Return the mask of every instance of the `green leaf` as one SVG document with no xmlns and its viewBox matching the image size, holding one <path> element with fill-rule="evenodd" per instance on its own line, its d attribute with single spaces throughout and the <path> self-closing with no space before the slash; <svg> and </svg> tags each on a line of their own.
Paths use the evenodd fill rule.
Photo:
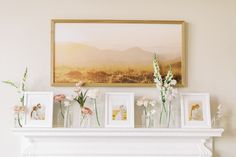
<svg viewBox="0 0 236 157">
<path fill-rule="evenodd" d="M 7 84 L 16 88 L 18 88 L 13 82 L 9 81 L 1 81 L 6 84 Z"/>
<path fill-rule="evenodd" d="M 26 81 L 27 78 L 28 68 L 26 67 L 23 77 L 23 79 L 21 80 Z"/>
</svg>

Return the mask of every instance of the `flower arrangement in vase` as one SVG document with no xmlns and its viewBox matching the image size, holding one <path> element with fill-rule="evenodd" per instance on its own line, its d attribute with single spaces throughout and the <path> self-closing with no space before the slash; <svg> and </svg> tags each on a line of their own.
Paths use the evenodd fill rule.
<svg viewBox="0 0 236 157">
<path fill-rule="evenodd" d="M 63 125 L 64 119 L 65 106 L 65 102 L 66 96 L 63 94 L 57 94 L 59 95 L 55 95 L 54 98 L 54 104 L 59 105 L 59 112 L 57 114 L 56 122 L 57 126 L 63 126 L 64 124 Z"/>
<path fill-rule="evenodd" d="M 220 121 L 224 116 L 224 110 L 222 105 L 220 104 L 217 106 L 217 110 L 215 114 L 212 119 L 212 125 L 214 128 L 218 128 L 219 126 Z"/>
<path fill-rule="evenodd" d="M 154 82 L 156 83 L 156 87 L 160 90 L 161 111 L 160 112 L 159 123 L 160 127 L 170 127 L 171 117 L 172 119 L 172 113 L 173 101 L 176 97 L 177 93 L 177 90 L 173 87 L 175 86 L 177 82 L 173 77 L 172 68 L 170 64 L 170 66 L 166 76 L 164 77 L 161 76 L 160 71 L 159 63 L 157 55 L 155 53 L 153 61 L 154 77 Z"/>
<path fill-rule="evenodd" d="M 93 90 L 89 90 L 87 93 L 88 98 L 91 100 L 93 104 L 94 114 L 92 114 L 96 117 L 93 119 L 97 119 L 94 121 L 96 121 L 93 127 L 100 127 L 101 125 L 99 118 L 97 103 L 97 99 L 99 94 L 99 90 L 97 89 L 91 89 Z"/>
<path fill-rule="evenodd" d="M 85 106 L 85 103 L 88 97 L 87 94 L 88 90 L 84 91 L 82 89 L 83 84 L 84 86 L 84 82 L 80 81 L 81 82 L 76 83 L 76 89 L 75 91 L 77 95 L 76 95 L 74 99 L 80 106 L 80 111 L 79 122 L 79 126 L 85 128 L 90 127 L 90 122 L 91 116 L 93 112 L 90 108 Z"/>
<path fill-rule="evenodd" d="M 15 118 L 15 127 L 23 127 L 24 115 L 25 114 L 24 101 L 25 84 L 27 79 L 28 73 L 28 69 L 26 68 L 24 72 L 23 77 L 20 84 L 18 85 L 12 81 L 1 81 L 4 83 L 9 85 L 13 87 L 17 90 L 17 92 L 20 96 L 19 100 L 19 104 L 14 106 L 14 111 L 15 115 L 14 120 Z"/>
<path fill-rule="evenodd" d="M 156 112 L 156 110 L 154 108 L 156 104 L 156 101 L 149 99 L 146 97 L 142 97 L 137 100 L 136 105 L 143 108 L 142 121 L 142 126 L 146 128 L 150 128 L 154 127 L 155 124 L 154 119 L 154 115 Z"/>
</svg>

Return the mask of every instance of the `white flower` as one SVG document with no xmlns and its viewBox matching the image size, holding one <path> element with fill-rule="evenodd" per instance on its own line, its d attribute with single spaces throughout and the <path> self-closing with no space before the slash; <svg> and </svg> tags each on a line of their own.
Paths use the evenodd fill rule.
<svg viewBox="0 0 236 157">
<path fill-rule="evenodd" d="M 136 105 L 139 106 L 143 106 L 145 102 L 147 99 L 148 98 L 144 96 L 142 97 L 141 97 L 137 100 Z"/>
<path fill-rule="evenodd" d="M 172 86 L 176 85 L 177 81 L 175 80 L 171 80 L 170 85 L 174 85 Z"/>
<path fill-rule="evenodd" d="M 156 105 L 156 101 L 152 100 L 149 102 L 150 105 L 154 107 Z"/>
<path fill-rule="evenodd" d="M 66 96 L 65 100 L 64 101 L 64 106 L 68 106 L 72 105 L 72 104 L 74 101 L 74 97 L 72 96 Z"/>
<path fill-rule="evenodd" d="M 223 107 L 220 103 L 217 107 L 216 118 L 219 119 L 223 117 Z"/>
<path fill-rule="evenodd" d="M 165 82 L 164 85 L 164 87 L 168 88 L 169 86 L 170 85 Z"/>
<path fill-rule="evenodd" d="M 79 81 L 79 82 L 75 84 L 75 92 L 79 94 L 82 90 L 82 86 L 86 83 L 82 81 Z"/>
<path fill-rule="evenodd" d="M 176 97 L 178 94 L 178 90 L 175 88 L 173 88 L 172 92 L 172 96 Z"/>
<path fill-rule="evenodd" d="M 150 112 L 151 116 L 152 115 L 156 113 L 156 110 L 152 109 Z"/>
<path fill-rule="evenodd" d="M 137 106 L 142 106 L 143 104 L 143 100 L 138 100 L 136 103 Z"/>
<path fill-rule="evenodd" d="M 149 103 L 149 101 L 148 100 L 144 100 L 143 103 L 144 107 L 147 107 Z"/>
<path fill-rule="evenodd" d="M 87 93 L 87 96 L 92 99 L 96 99 L 97 98 L 99 94 L 99 90 L 97 89 L 91 89 L 93 90 L 89 90 Z"/>
<path fill-rule="evenodd" d="M 73 101 L 74 100 L 73 96 L 66 96 L 66 100 L 69 101 Z"/>
<path fill-rule="evenodd" d="M 136 103 L 137 106 L 144 106 L 146 108 L 149 106 L 147 105 L 155 106 L 156 103 L 157 102 L 146 97 L 142 97 L 138 99 Z"/>
<path fill-rule="evenodd" d="M 177 89 L 170 87 L 168 90 L 168 94 L 167 92 L 168 96 L 168 100 L 170 101 L 174 100 L 177 96 L 178 92 Z"/>
<path fill-rule="evenodd" d="M 86 82 L 80 81 L 74 85 L 77 87 L 82 87 L 85 83 Z"/>
<path fill-rule="evenodd" d="M 155 77 L 154 82 L 160 84 L 160 81 L 156 78 Z"/>
<path fill-rule="evenodd" d="M 70 106 L 71 104 L 71 102 L 67 101 L 65 101 L 64 104 L 64 106 Z"/>
</svg>

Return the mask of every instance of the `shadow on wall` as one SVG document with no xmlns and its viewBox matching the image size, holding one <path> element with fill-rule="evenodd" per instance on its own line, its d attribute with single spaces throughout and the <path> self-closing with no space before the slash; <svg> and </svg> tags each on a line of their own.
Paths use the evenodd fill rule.
<svg viewBox="0 0 236 157">
<path fill-rule="evenodd" d="M 218 124 L 216 124 L 216 127 L 219 128 L 224 128 L 224 136 L 232 136 L 236 134 L 234 132 L 232 126 L 230 122 L 232 121 L 232 110 L 229 109 L 224 106 L 228 106 L 226 104 L 222 104 L 223 106 L 223 115 L 222 119 L 219 120 Z M 211 99 L 211 117 L 213 118 L 215 115 L 217 111 L 217 107 L 220 103 L 216 97 L 212 96 Z"/>
<path fill-rule="evenodd" d="M 233 129 L 231 124 L 232 120 L 232 110 L 229 109 L 224 106 L 228 106 L 224 104 L 222 104 L 223 106 L 223 117 L 216 125 L 217 128 L 224 128 L 224 131 L 223 136 L 226 137 L 230 138 L 231 137 L 235 136 L 235 131 Z M 212 118 L 213 118 L 217 111 L 217 107 L 220 103 L 217 99 L 217 98 L 212 96 L 211 99 L 211 112 Z M 214 153 L 213 156 L 216 157 L 221 157 L 220 154 L 219 155 L 216 151 L 212 152 Z M 215 150 L 215 146 L 213 144 L 213 150 Z"/>
</svg>

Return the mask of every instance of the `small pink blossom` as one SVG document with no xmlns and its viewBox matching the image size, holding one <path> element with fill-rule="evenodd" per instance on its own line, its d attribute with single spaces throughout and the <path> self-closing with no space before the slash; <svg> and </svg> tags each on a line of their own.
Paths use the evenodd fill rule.
<svg viewBox="0 0 236 157">
<path fill-rule="evenodd" d="M 84 114 L 87 115 L 87 114 L 92 115 L 93 111 L 89 108 L 87 107 L 83 107 L 81 111 L 83 115 Z"/>
<path fill-rule="evenodd" d="M 63 94 L 59 94 L 54 96 L 54 101 L 58 103 L 60 103 L 65 100 L 66 96 Z"/>
<path fill-rule="evenodd" d="M 80 82 L 76 83 L 75 87 L 76 87 L 75 91 L 76 93 L 80 93 L 82 89 L 82 86 L 86 83 L 82 81 L 78 81 Z"/>
<path fill-rule="evenodd" d="M 25 107 L 24 106 L 16 105 L 14 107 L 14 112 L 16 113 L 20 113 L 25 111 Z"/>
<path fill-rule="evenodd" d="M 76 82 L 76 87 L 82 87 L 85 83 L 86 82 L 80 81 L 77 83 Z"/>
</svg>

